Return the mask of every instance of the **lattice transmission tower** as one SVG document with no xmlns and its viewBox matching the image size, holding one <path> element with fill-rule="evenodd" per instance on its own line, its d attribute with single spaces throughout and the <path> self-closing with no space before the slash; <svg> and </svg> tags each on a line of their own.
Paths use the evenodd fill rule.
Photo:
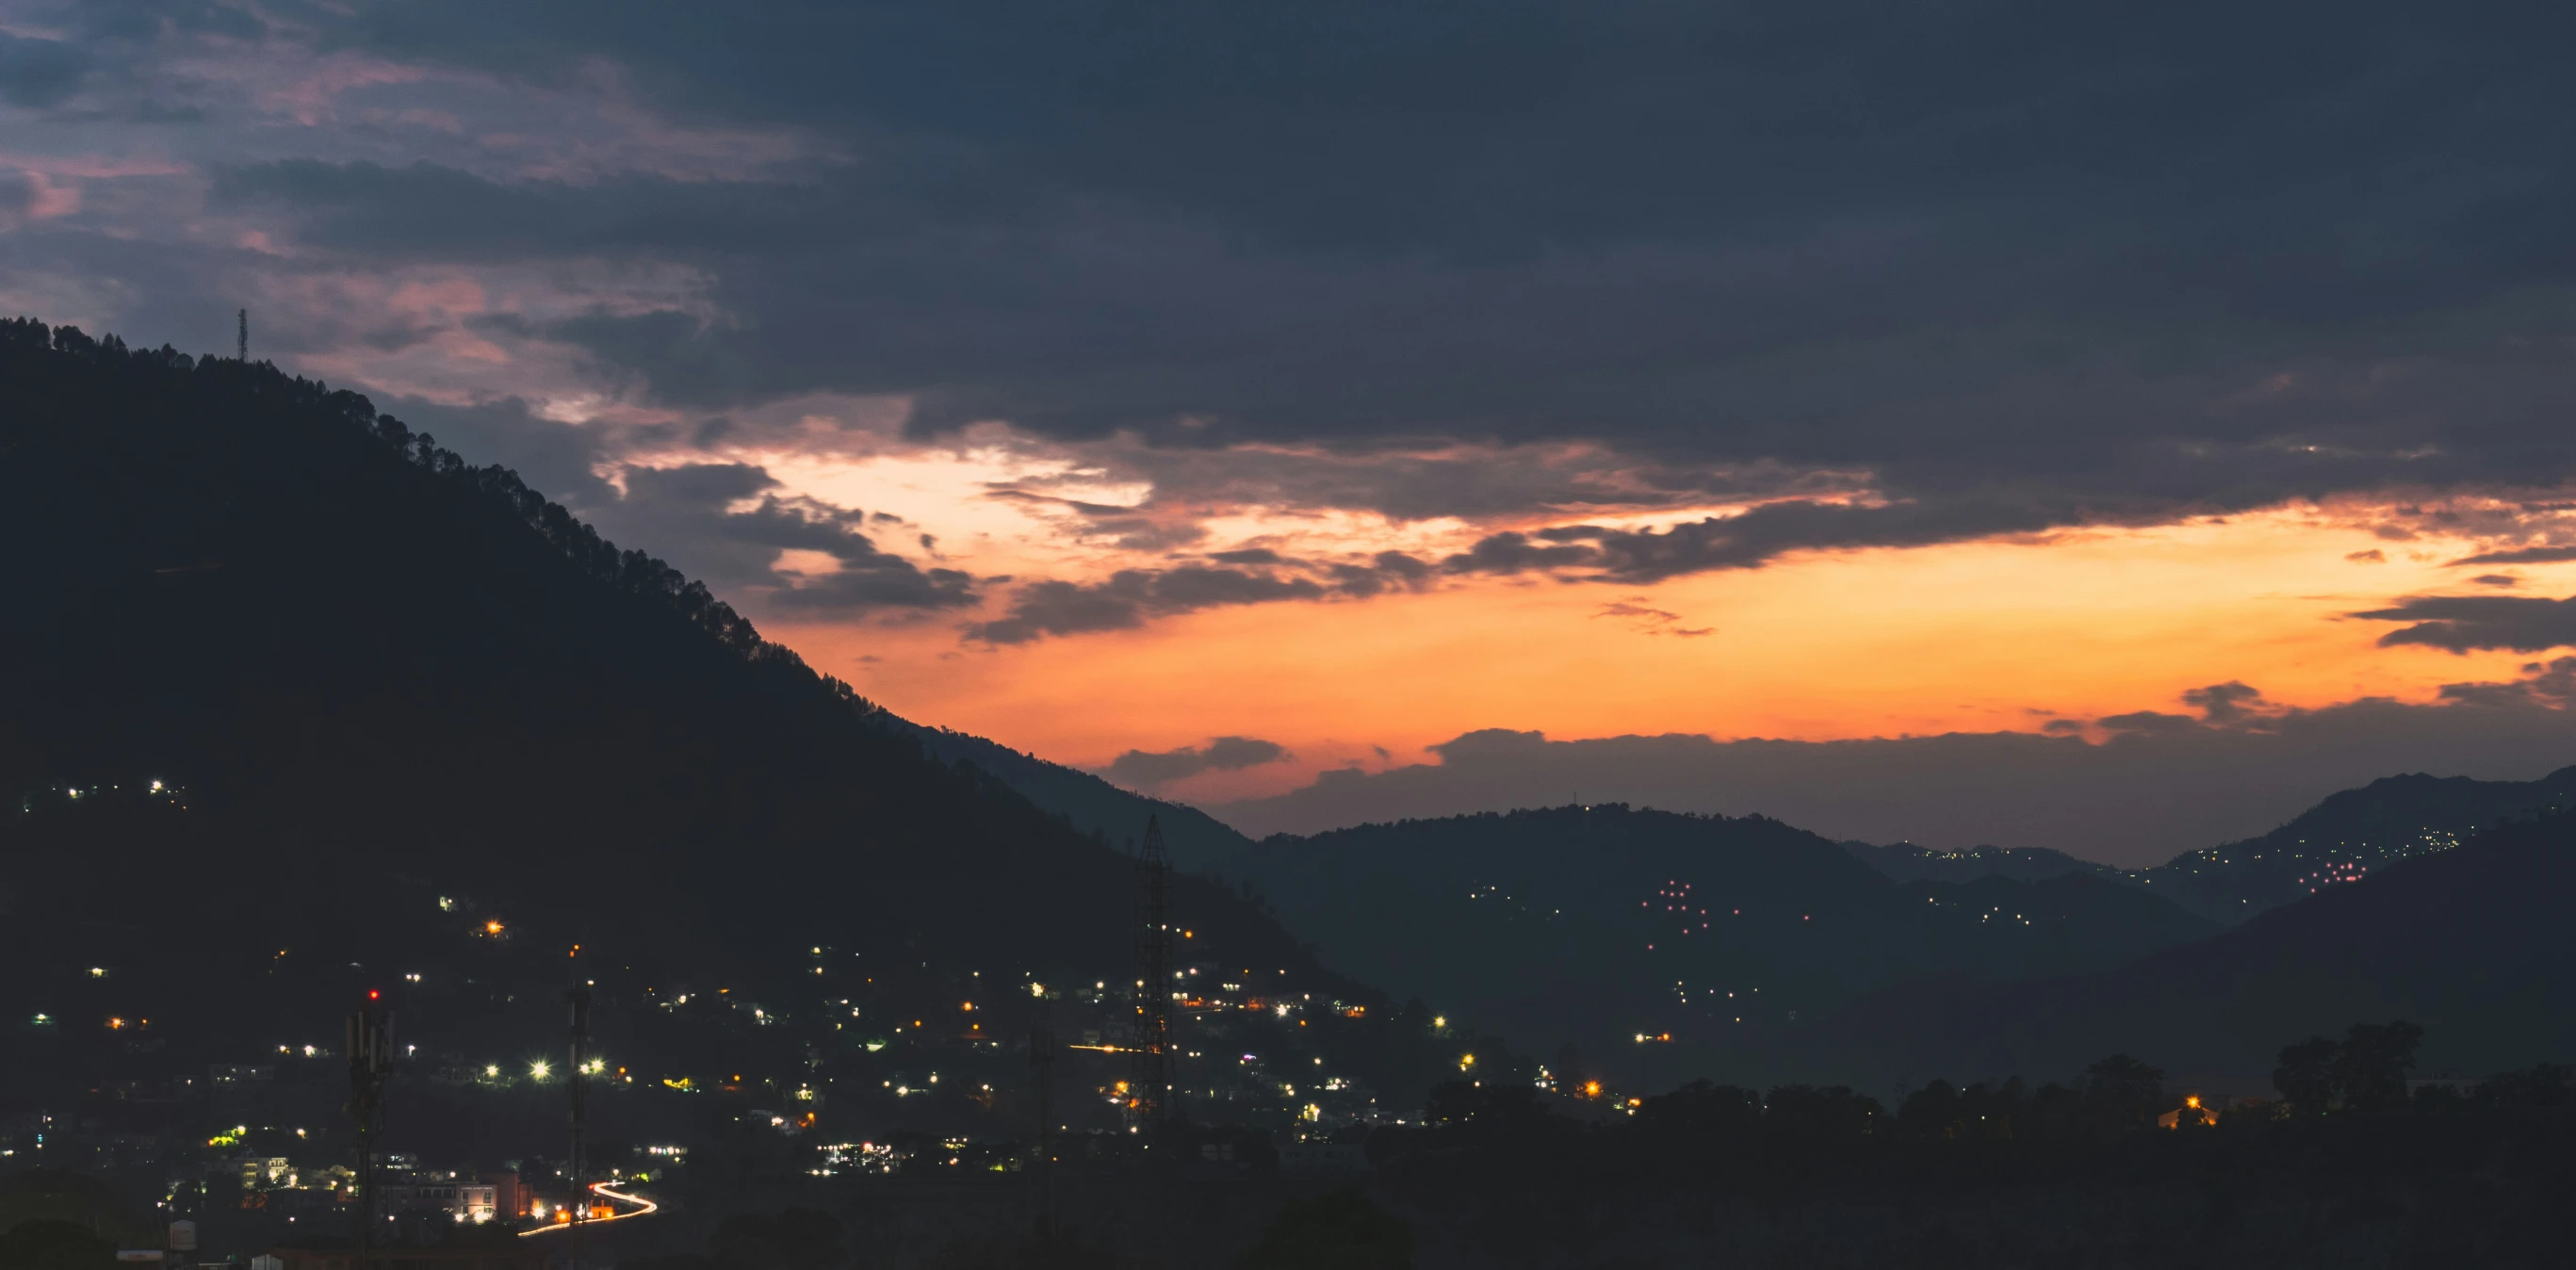
<svg viewBox="0 0 2576 1270">
<path fill-rule="evenodd" d="M 1131 1059 L 1130 1100 L 1140 1126 L 1160 1125 L 1178 1117 L 1172 1008 L 1175 969 L 1172 903 L 1172 871 L 1157 818 L 1149 816 L 1142 847 L 1135 860 L 1134 954 L 1137 985 Z"/>
</svg>

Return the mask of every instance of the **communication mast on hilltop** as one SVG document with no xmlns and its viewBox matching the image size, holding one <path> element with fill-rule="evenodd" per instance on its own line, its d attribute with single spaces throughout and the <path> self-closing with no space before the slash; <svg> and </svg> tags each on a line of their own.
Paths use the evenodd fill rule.
<svg viewBox="0 0 2576 1270">
<path fill-rule="evenodd" d="M 247 353 L 248 330 L 247 325 L 247 311 L 245 307 L 237 312 L 237 359 L 245 363 L 248 361 Z"/>
<path fill-rule="evenodd" d="M 1177 1117 L 1172 1017 L 1173 977 L 1172 872 L 1157 818 L 1150 815 L 1141 850 L 1136 858 L 1134 954 L 1137 979 L 1130 1088 L 1131 1102 L 1140 1125 L 1160 1125 Z"/>
</svg>

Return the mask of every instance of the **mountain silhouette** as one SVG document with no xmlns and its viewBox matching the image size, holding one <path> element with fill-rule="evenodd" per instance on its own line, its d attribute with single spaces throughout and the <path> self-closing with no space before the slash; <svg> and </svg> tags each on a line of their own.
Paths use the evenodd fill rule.
<svg viewBox="0 0 2576 1270">
<path fill-rule="evenodd" d="M 1237 878 L 1336 967 L 1398 991 L 1452 1004 L 1482 1022 L 1544 1045 L 1561 1038 L 1594 1044 L 1674 1029 L 1673 1072 L 1703 1067 L 1794 1080 L 1848 1063 L 1833 1045 L 1778 1046 L 1786 1035 L 1817 1036 L 1822 1016 L 1848 1010 L 1833 1026 L 1914 1000 L 2011 1001 L 2017 989 L 1996 984 L 2107 970 L 2416 859 L 2448 852 L 2486 827 L 2569 803 L 2576 767 L 2527 783 L 2399 774 L 2334 794 L 2267 835 L 2180 854 L 2156 869 L 2122 870 L 2046 849 L 1939 851 L 1907 844 L 1833 843 L 1768 819 L 1683 816 L 1613 807 L 1462 816 L 1247 842 L 1210 820 L 1200 863 Z M 951 732 L 943 743 L 1080 825 L 1134 819 L 1164 804 L 1086 774 Z M 1762 915 L 1694 944 L 1662 910 L 1686 905 L 1661 893 L 1687 880 L 1693 910 L 1720 893 Z M 1867 1074 L 1890 1080 L 1926 1072 L 1895 1040 L 1855 1047 L 1890 1059 Z M 2109 1050 L 2088 1042 L 2034 1052 L 2077 1067 Z M 2019 1069 L 2006 1047 L 1979 1052 L 1997 1074 Z M 2332 1032 L 2352 1022 L 2321 1017 L 2315 1027 Z"/>
<path fill-rule="evenodd" d="M 943 728 L 907 724 L 929 753 L 952 763 L 967 762 L 999 779 L 1040 808 L 1064 816 L 1077 831 L 1115 842 L 1135 833 L 1148 817 L 1158 817 L 1174 866 L 1192 873 L 1235 876 L 1246 866 L 1253 840 L 1197 808 L 1128 791 L 1092 773 L 1047 761 L 987 739 Z"/>
<path fill-rule="evenodd" d="M 0 616 L 0 790 L 8 793 L 0 936 L 12 964 L 0 1008 L 79 1027 L 13 1027 L 0 1043 L 81 1080 L 135 1052 L 135 1033 L 101 1031 L 103 1019 L 151 1020 L 152 1046 L 222 1062 L 330 1027 L 364 987 L 399 997 L 413 1039 L 491 1048 L 560 1032 L 559 984 L 596 973 L 605 993 L 737 992 L 809 1021 L 860 977 L 881 988 L 907 973 L 968 1032 L 953 984 L 1122 976 L 1131 961 L 1132 863 L 1101 835 L 1081 833 L 971 764 L 946 762 L 910 728 L 773 643 L 705 589 L 639 551 L 621 551 L 499 467 L 475 467 L 352 394 L 231 359 L 197 359 L 18 320 L 0 329 L 0 547 L 9 597 Z M 1192 928 L 1188 953 L 1371 1001 L 1371 989 L 1323 971 L 1275 920 L 1228 888 L 1184 876 L 1174 903 Z"/>
<path fill-rule="evenodd" d="M 1803 1030 L 1785 1053 L 1795 1069 L 1854 1080 L 2060 1076 L 2107 1052 L 2145 1055 L 2183 1076 L 2243 1093 L 2262 1093 L 2278 1047 L 2310 1034 L 2337 1035 L 2352 1022 L 2401 1018 L 2425 1026 L 2427 1074 L 2481 1075 L 2576 1054 L 2576 926 L 2565 919 L 2568 897 L 2576 892 L 2576 819 L 2562 813 L 2497 827 L 2457 848 L 2404 860 L 2264 913 L 2218 936 L 2149 954 L 2128 965 L 2097 972 L 1999 985 L 1951 975 L 1879 993 Z"/>
<path fill-rule="evenodd" d="M 2005 978 L 2106 966 L 2219 929 L 2144 890 L 2077 873 L 2028 883 L 2005 878 L 1898 884 L 1832 841 L 1765 817 L 1705 817 L 1597 804 L 1360 826 L 1302 838 L 1281 835 L 1260 842 L 1245 873 L 1257 896 L 1337 967 L 1400 993 L 1457 1003 L 1480 1023 L 1542 1044 L 1631 1042 L 1639 1032 L 1708 1044 L 1737 1044 L 1821 1015 L 1865 993 L 1941 970 Z"/>
<path fill-rule="evenodd" d="M 2483 829 L 2536 813 L 2576 806 L 2576 767 L 2567 767 L 2528 783 L 2412 774 L 2382 777 L 2363 787 L 2337 792 L 2282 826 L 2257 837 L 2185 853 L 2157 868 L 2132 872 L 2126 876 L 2195 911 L 2228 922 L 2238 921 L 2406 860 L 2450 850 Z"/>
<path fill-rule="evenodd" d="M 2115 879 L 2127 876 L 2122 870 L 2047 848 L 2004 848 L 1984 846 L 1962 850 L 1943 850 L 1906 843 L 1882 845 L 1847 840 L 1839 845 L 1879 871 L 1898 881 L 1970 881 L 1993 876 L 2019 881 L 2036 881 L 2077 872 Z"/>
</svg>

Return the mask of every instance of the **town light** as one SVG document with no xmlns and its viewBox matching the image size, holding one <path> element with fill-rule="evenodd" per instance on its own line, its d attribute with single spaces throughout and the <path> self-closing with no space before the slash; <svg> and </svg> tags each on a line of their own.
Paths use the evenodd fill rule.
<svg viewBox="0 0 2576 1270">
<path fill-rule="evenodd" d="M 546 1079 L 551 1072 L 550 1064 L 544 1061 L 538 1061 L 531 1064 L 530 1073 L 533 1078 L 540 1080 Z"/>
</svg>

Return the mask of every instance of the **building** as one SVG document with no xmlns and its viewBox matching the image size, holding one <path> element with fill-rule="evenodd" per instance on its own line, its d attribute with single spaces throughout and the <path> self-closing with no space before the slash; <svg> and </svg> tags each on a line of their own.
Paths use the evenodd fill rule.
<svg viewBox="0 0 2576 1270">
<path fill-rule="evenodd" d="M 485 1174 L 481 1180 L 493 1186 L 496 1215 L 506 1218 L 517 1218 L 527 1215 L 530 1201 L 528 1193 L 516 1171 Z"/>
<path fill-rule="evenodd" d="M 462 1222 L 488 1222 L 504 1214 L 499 1205 L 499 1185 L 489 1182 L 471 1182 L 433 1175 L 402 1182 L 384 1184 L 379 1187 L 382 1212 L 395 1213 L 416 1211 L 443 1212 Z"/>
</svg>

